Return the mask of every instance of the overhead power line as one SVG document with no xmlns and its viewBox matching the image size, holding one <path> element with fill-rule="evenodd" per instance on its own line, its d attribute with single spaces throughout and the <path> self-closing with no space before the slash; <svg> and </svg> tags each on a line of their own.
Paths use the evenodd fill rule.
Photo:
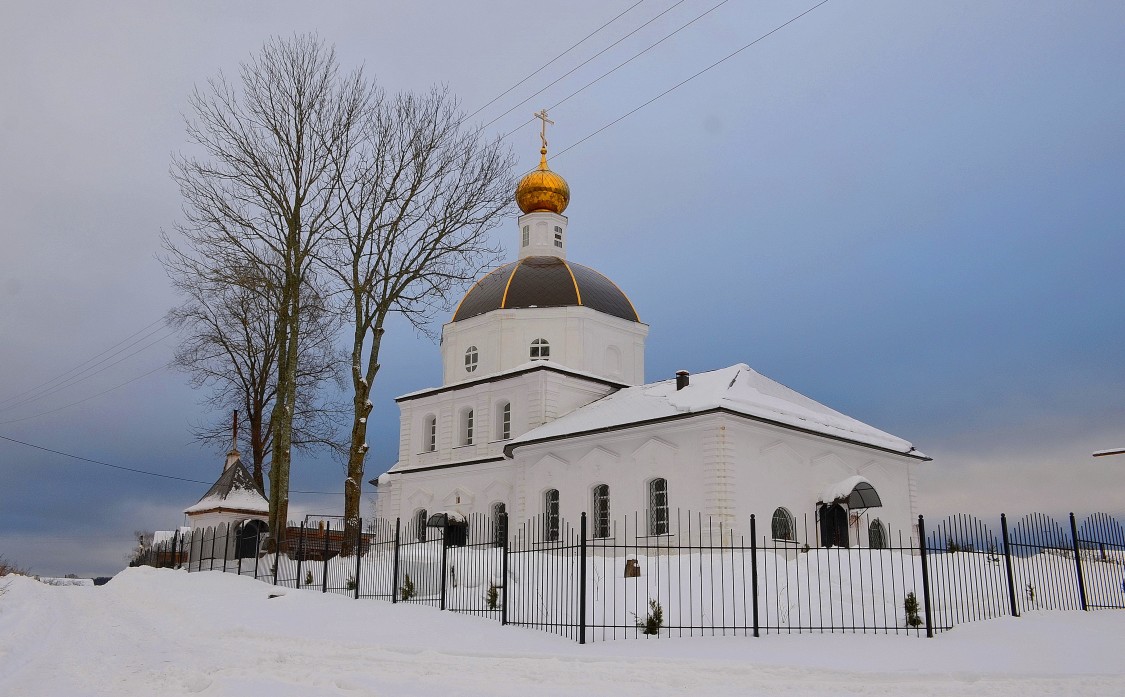
<svg viewBox="0 0 1125 697">
<path fill-rule="evenodd" d="M 636 33 L 672 10 L 685 0 L 679 0 L 672 5 L 643 24 L 584 61 L 577 66 L 528 97 L 510 108 L 484 125 L 486 127 L 497 121 L 575 72 Z"/>
<path fill-rule="evenodd" d="M 177 333 L 172 331 L 146 344 L 113 362 L 106 365 L 102 365 L 105 361 L 121 352 L 119 351 L 87 369 L 93 371 L 78 375 L 40 394 L 9 405 L 0 409 L 1 412 L 32 403 L 71 388 L 106 370 L 115 366 L 153 346 L 160 343 Z M 106 391 L 110 391 L 128 383 L 123 383 Z M 125 348 L 131 348 L 136 345 L 135 343 Z M 102 366 L 95 370 L 91 370 L 97 366 Z M 145 337 L 151 337 L 151 333 Z"/>
<path fill-rule="evenodd" d="M 0 439 L 27 447 L 77 460 L 131 473 L 183 482 L 210 486 L 215 482 L 210 482 L 132 468 L 80 456 L 5 436 L 0 434 Z M 289 494 L 326 495 L 343 495 L 343 492 L 308 491 L 304 490 L 291 490 Z"/>
<path fill-rule="evenodd" d="M 18 400 L 30 394 L 47 387 L 58 381 L 66 378 L 76 371 L 80 371 L 90 363 L 110 352 L 129 341 L 138 335 L 147 332 L 158 324 L 166 323 L 166 318 L 162 317 L 138 330 L 99 353 L 91 357 L 74 367 L 19 393 L 0 400 L 0 405 Z M 152 335 L 154 331 L 113 353 L 114 356 L 121 351 L 127 350 L 131 346 L 147 337 Z"/>
<path fill-rule="evenodd" d="M 644 2 L 644 0 L 639 0 L 616 16 L 614 17 L 550 60 L 512 86 L 483 105 L 467 116 L 466 119 L 470 119 L 527 81 L 583 43 Z"/>
<path fill-rule="evenodd" d="M 590 139 L 684 85 L 751 47 L 768 37 L 800 19 L 827 3 L 830 0 L 823 0 L 789 20 L 694 74 L 621 116 L 553 155 L 557 159 L 570 150 Z"/>
</svg>

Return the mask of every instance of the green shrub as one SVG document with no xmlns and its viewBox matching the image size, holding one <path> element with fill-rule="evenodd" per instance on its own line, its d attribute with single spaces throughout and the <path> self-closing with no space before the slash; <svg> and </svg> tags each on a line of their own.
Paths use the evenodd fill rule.
<svg viewBox="0 0 1125 697">
<path fill-rule="evenodd" d="M 919 603 L 914 592 L 910 592 L 905 596 L 904 608 L 906 615 L 906 625 L 912 628 L 916 628 L 922 625 L 923 621 L 919 614 Z"/>
<path fill-rule="evenodd" d="M 486 594 L 486 599 L 488 610 L 496 610 L 499 606 L 499 589 L 493 582 L 490 586 Z"/>
<path fill-rule="evenodd" d="M 411 600 L 416 594 L 414 586 L 409 574 L 405 574 L 403 584 L 399 589 L 401 600 Z"/>
<path fill-rule="evenodd" d="M 663 624 L 663 608 L 657 600 L 654 599 L 649 601 L 649 611 L 644 621 L 638 623 L 645 635 L 657 636 Z"/>
<path fill-rule="evenodd" d="M 304 581 L 304 585 L 312 585 L 314 581 L 312 575 L 311 570 L 306 570 L 305 580 Z"/>
</svg>

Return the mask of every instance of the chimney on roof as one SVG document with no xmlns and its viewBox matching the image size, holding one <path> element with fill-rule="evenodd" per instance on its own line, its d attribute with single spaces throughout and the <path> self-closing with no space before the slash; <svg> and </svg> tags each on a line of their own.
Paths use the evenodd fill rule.
<svg viewBox="0 0 1125 697">
<path fill-rule="evenodd" d="M 685 370 L 676 371 L 676 387 L 677 391 L 681 390 L 689 385 L 689 372 Z"/>
</svg>

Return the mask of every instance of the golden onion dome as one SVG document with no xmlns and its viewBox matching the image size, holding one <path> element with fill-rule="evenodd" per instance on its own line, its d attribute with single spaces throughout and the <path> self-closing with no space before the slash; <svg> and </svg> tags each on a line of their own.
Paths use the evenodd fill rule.
<svg viewBox="0 0 1125 697">
<path fill-rule="evenodd" d="M 544 211 L 562 214 L 569 202 L 570 192 L 568 184 L 564 178 L 548 168 L 546 158 L 546 147 L 541 152 L 541 160 L 538 168 L 525 175 L 517 185 L 515 196 L 517 203 L 523 214 Z"/>
</svg>

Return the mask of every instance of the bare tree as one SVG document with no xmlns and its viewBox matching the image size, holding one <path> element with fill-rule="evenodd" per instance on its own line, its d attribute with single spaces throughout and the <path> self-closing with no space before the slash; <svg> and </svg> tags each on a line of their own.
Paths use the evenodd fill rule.
<svg viewBox="0 0 1125 697">
<path fill-rule="evenodd" d="M 341 76 L 333 50 L 313 35 L 272 39 L 242 67 L 237 87 L 220 74 L 203 90 L 197 88 L 190 99 L 193 114 L 187 120 L 188 137 L 203 153 L 175 157 L 171 172 L 181 191 L 186 222 L 176 226 L 186 245 L 180 252 L 182 259 L 209 260 L 207 283 L 234 284 L 277 300 L 273 329 L 277 346 L 276 396 L 269 420 L 273 438 L 270 475 L 270 530 L 275 544 L 284 539 L 287 521 L 290 459 L 297 400 L 301 329 L 316 250 L 339 221 L 340 165 L 348 160 L 347 146 L 369 96 L 361 70 Z"/>
<path fill-rule="evenodd" d="M 188 374 L 192 387 L 209 389 L 203 401 L 221 415 L 193 428 L 196 441 L 226 449 L 231 443 L 231 425 L 227 415 L 232 409 L 242 413 L 247 427 L 242 430 L 243 452 L 249 454 L 252 475 L 260 488 L 265 489 L 263 472 L 268 465 L 273 435 L 269 417 L 276 395 L 278 345 L 275 330 L 276 305 L 261 293 L 236 285 L 216 285 L 199 282 L 208 274 L 193 264 L 185 270 L 176 266 L 172 257 L 165 260 L 174 285 L 189 299 L 169 312 L 169 323 L 180 330 L 183 337 L 172 362 L 175 367 Z M 333 418 L 341 412 L 317 401 L 323 385 L 333 382 L 341 388 L 343 358 L 333 344 L 339 316 L 327 307 L 322 294 L 314 291 L 305 292 L 306 299 L 301 331 L 303 338 L 298 359 L 296 408 L 293 425 L 293 445 L 300 449 L 326 445 L 334 449 L 338 441 Z"/>
<path fill-rule="evenodd" d="M 390 99 L 374 91 L 346 160 L 337 162 L 343 184 L 341 225 L 335 230 L 325 268 L 335 274 L 345 290 L 352 328 L 351 346 L 352 418 L 345 486 L 345 540 L 356 540 L 367 444 L 367 420 L 372 408 L 371 389 L 380 367 L 379 357 L 386 319 L 393 312 L 401 313 L 421 331 L 426 331 L 435 311 L 447 308 L 451 291 L 464 286 L 500 257 L 488 234 L 512 202 L 512 155 L 499 139 L 486 139 L 478 128 L 467 127 L 455 99 L 441 88 L 422 95 L 402 94 Z"/>
</svg>

